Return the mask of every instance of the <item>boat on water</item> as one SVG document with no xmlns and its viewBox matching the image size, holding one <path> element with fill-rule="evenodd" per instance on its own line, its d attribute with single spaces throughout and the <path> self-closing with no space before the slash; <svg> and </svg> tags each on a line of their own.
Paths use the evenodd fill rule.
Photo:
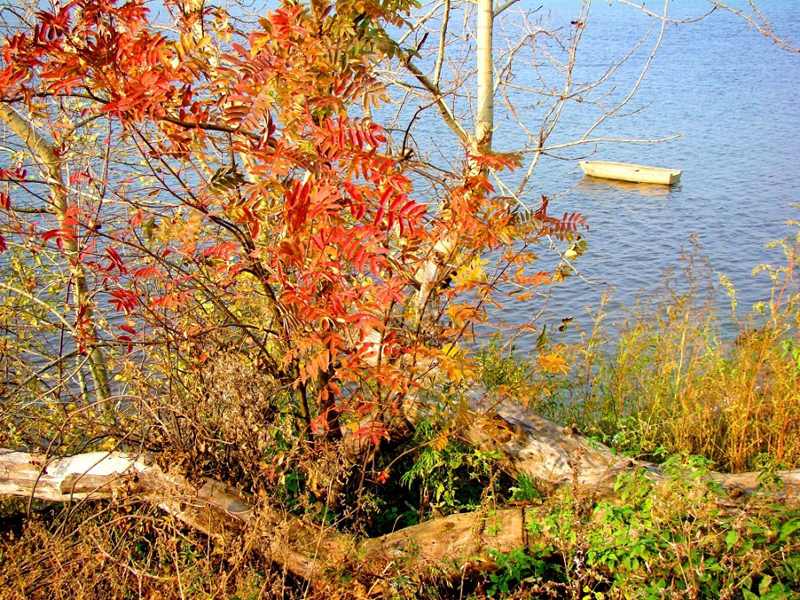
<svg viewBox="0 0 800 600">
<path fill-rule="evenodd" d="M 593 177 L 641 183 L 650 183 L 668 185 L 672 185 L 678 182 L 682 174 L 681 170 L 654 167 L 616 162 L 598 161 L 580 161 L 580 165 L 586 175 Z"/>
</svg>

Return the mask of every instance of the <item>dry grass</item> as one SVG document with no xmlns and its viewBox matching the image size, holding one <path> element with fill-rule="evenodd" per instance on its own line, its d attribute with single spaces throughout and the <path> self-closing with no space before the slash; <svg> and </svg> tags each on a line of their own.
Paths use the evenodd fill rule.
<svg viewBox="0 0 800 600">
<path fill-rule="evenodd" d="M 601 437 L 620 450 L 652 459 L 676 453 L 703 455 L 725 470 L 800 466 L 800 292 L 793 278 L 799 243 L 786 246 L 787 267 L 767 270 L 775 287 L 771 301 L 739 324 L 741 333 L 735 340 L 721 336 L 713 276 L 697 257 L 689 256 L 683 283 L 670 278 L 661 293 L 641 303 L 613 333 L 604 328 L 602 317 L 581 346 L 542 346 L 540 360 L 523 363 L 488 352 L 479 363 L 489 385 L 538 400 L 536 406 Z M 75 403 L 5 404 L 0 412 L 0 442 L 17 446 L 50 439 L 53 453 L 115 447 L 143 447 L 161 451 L 167 461 L 180 464 L 190 476 L 212 476 L 309 519 L 333 518 L 354 530 L 379 517 L 389 502 L 375 485 L 371 505 L 357 477 L 347 480 L 348 466 L 303 440 L 296 418 L 277 383 L 248 357 L 247 348 L 208 338 L 201 348 L 165 347 L 162 373 L 145 374 L 131 365 L 125 371 L 130 403 L 120 403 L 116 414 Z M 311 590 L 273 565 L 268 547 L 281 539 L 257 526 L 222 545 L 188 530 L 152 506 L 118 498 L 112 502 L 33 507 L 36 516 L 25 520 L 26 502 L 15 500 L 0 506 L 0 598 L 349 598 L 366 590 L 349 564 L 330 571 L 330 590 Z M 749 552 L 744 539 L 728 537 L 739 522 L 729 522 L 704 495 L 695 502 L 682 489 L 671 502 L 653 502 L 649 488 L 633 481 L 631 489 L 641 506 L 632 507 L 631 495 L 613 523 L 568 518 L 555 510 L 574 511 L 572 500 L 554 508 L 553 528 L 576 524 L 559 538 L 573 545 L 526 555 L 526 569 L 560 574 L 563 590 L 572 589 L 570 565 L 592 551 L 619 554 L 611 542 L 645 522 L 650 525 L 620 545 L 634 558 L 648 527 L 664 534 L 651 545 L 653 562 L 664 552 L 681 553 L 665 571 L 683 593 L 702 588 L 703 581 L 692 582 L 697 532 L 710 531 L 703 539 L 706 556 L 734 563 Z M 797 563 L 796 533 L 784 524 L 798 521 L 794 513 L 776 521 L 769 514 L 752 526 L 769 532 L 751 571 L 764 574 L 750 583 L 722 581 L 730 589 L 755 589 L 780 572 L 787 547 Z M 437 583 L 437 573 L 404 573 L 401 565 L 393 565 L 388 597 L 460 597 L 452 580 Z M 465 474 L 455 473 L 452 459 L 445 463 L 447 490 L 469 482 L 479 469 L 471 462 Z M 650 576 L 650 572 L 634 566 L 625 582 L 633 595 Z M 612 585 L 611 570 L 602 565 L 594 567 L 599 590 Z M 341 482 L 341 497 L 331 502 L 324 489 Z M 776 543 L 770 530 L 789 532 Z M 435 468 L 428 466 L 423 473 L 432 482 Z M 797 581 L 782 573 L 783 579 L 795 590 Z M 348 517 L 348 507 L 359 507 L 358 517 Z M 408 496 L 406 504 L 413 509 L 418 499 Z"/>
<path fill-rule="evenodd" d="M 544 393 L 552 393 L 554 412 L 561 420 L 576 422 L 621 450 L 651 459 L 676 453 L 702 455 L 715 461 L 720 468 L 735 471 L 768 466 L 793 467 L 800 465 L 800 291 L 794 278 L 795 260 L 800 245 L 785 244 L 787 265 L 779 269 L 766 268 L 773 280 L 772 301 L 756 307 L 745 319 L 736 318 L 741 333 L 735 338 L 723 335 L 718 314 L 720 288 L 709 283 L 714 276 L 697 252 L 687 257 L 682 280 L 670 276 L 661 290 L 641 303 L 611 332 L 598 317 L 596 327 L 583 343 L 571 349 L 572 372 Z"/>
<path fill-rule="evenodd" d="M 260 537 L 232 539 L 229 546 L 223 547 L 203 536 L 184 529 L 153 507 L 120 502 L 56 509 L 52 513 L 21 522 L 17 527 L 6 527 L 0 537 L 0 598 L 63 599 L 147 598 L 151 599 L 301 597 L 303 589 L 274 569 L 261 548 Z"/>
</svg>

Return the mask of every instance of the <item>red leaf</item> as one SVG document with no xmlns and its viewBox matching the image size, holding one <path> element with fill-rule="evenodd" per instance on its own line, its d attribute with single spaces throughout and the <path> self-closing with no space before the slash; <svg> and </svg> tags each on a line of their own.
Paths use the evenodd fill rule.
<svg viewBox="0 0 800 600">
<path fill-rule="evenodd" d="M 161 277 L 162 273 L 159 267 L 155 266 L 149 266 L 141 268 L 134 272 L 133 277 L 134 280 L 138 280 L 146 278 L 157 277 Z"/>
<path fill-rule="evenodd" d="M 64 240 L 74 243 L 77 241 L 75 230 L 67 227 L 50 230 L 42 234 L 42 241 L 46 242 L 51 239 L 55 238 L 60 249 Z"/>
<path fill-rule="evenodd" d="M 129 315 L 139 304 L 139 294 L 129 290 L 122 289 L 109 292 L 111 297 L 109 301 L 116 306 L 116 310 L 119 312 L 124 312 Z"/>
<path fill-rule="evenodd" d="M 363 246 L 361 246 L 356 254 L 354 258 L 354 265 L 359 272 L 363 271 L 368 258 L 368 254 Z"/>
<path fill-rule="evenodd" d="M 111 263 L 108 269 L 109 271 L 116 267 L 122 274 L 127 273 L 127 269 L 124 264 L 122 259 L 115 249 L 110 246 L 106 248 L 106 253 L 108 256 Z"/>
<path fill-rule="evenodd" d="M 85 171 L 80 171 L 70 174 L 69 181 L 70 185 L 77 185 L 86 182 L 92 181 L 91 176 Z"/>
<path fill-rule="evenodd" d="M 405 193 L 401 193 L 393 200 L 390 206 L 390 210 L 395 211 L 401 203 L 409 199 Z"/>
<path fill-rule="evenodd" d="M 227 261 L 233 253 L 237 251 L 238 245 L 234 242 L 225 242 L 225 243 L 205 248 L 201 253 L 203 257 L 216 257 Z"/>
</svg>

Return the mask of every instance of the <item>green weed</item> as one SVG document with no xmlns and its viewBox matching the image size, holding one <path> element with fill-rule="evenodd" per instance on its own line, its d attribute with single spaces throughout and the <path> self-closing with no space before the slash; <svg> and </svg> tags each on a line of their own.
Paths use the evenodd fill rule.
<svg viewBox="0 0 800 600">
<path fill-rule="evenodd" d="M 800 594 L 800 511 L 773 507 L 747 511 L 722 508 L 717 502 L 717 495 L 700 476 L 708 471 L 709 463 L 705 458 L 672 456 L 665 464 L 669 480 L 655 487 L 649 478 L 635 473 L 624 475 L 617 483 L 620 500 L 612 502 L 575 501 L 568 493 L 554 497 L 529 512 L 529 549 L 493 555 L 499 570 L 490 576 L 488 595 L 498 597 L 511 593 L 517 597 L 549 590 L 556 597 L 590 599 L 605 598 L 793 598 Z"/>
</svg>

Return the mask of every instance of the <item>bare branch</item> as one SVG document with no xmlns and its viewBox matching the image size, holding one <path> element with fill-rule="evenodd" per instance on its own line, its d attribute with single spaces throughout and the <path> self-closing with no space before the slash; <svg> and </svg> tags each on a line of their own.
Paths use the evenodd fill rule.
<svg viewBox="0 0 800 600">
<path fill-rule="evenodd" d="M 505 0 L 507 1 L 498 6 L 494 8 L 493 12 L 493 16 L 496 17 L 520 0 Z"/>
<path fill-rule="evenodd" d="M 772 29 L 772 25 L 766 18 L 753 0 L 748 0 L 748 4 L 751 8 L 751 12 L 748 16 L 743 10 L 734 8 L 727 4 L 718 0 L 709 0 L 715 7 L 733 14 L 743 19 L 750 25 L 754 27 L 763 35 L 770 39 L 782 49 L 793 53 L 800 52 L 800 48 L 788 42 L 786 37 L 782 38 L 777 36 Z"/>
<path fill-rule="evenodd" d="M 411 60 L 410 55 L 405 58 L 405 65 L 409 70 L 426 89 L 432 94 L 437 107 L 445 122 L 464 144 L 469 144 L 472 138 L 460 124 L 456 119 L 444 101 L 443 96 L 438 85 L 434 84 Z"/>
<path fill-rule="evenodd" d="M 445 0 L 444 11 L 441 28 L 438 53 L 436 61 L 436 65 L 434 71 L 433 83 L 436 87 L 439 85 L 442 67 L 444 59 L 446 46 L 447 30 L 450 14 L 450 0 Z"/>
</svg>

